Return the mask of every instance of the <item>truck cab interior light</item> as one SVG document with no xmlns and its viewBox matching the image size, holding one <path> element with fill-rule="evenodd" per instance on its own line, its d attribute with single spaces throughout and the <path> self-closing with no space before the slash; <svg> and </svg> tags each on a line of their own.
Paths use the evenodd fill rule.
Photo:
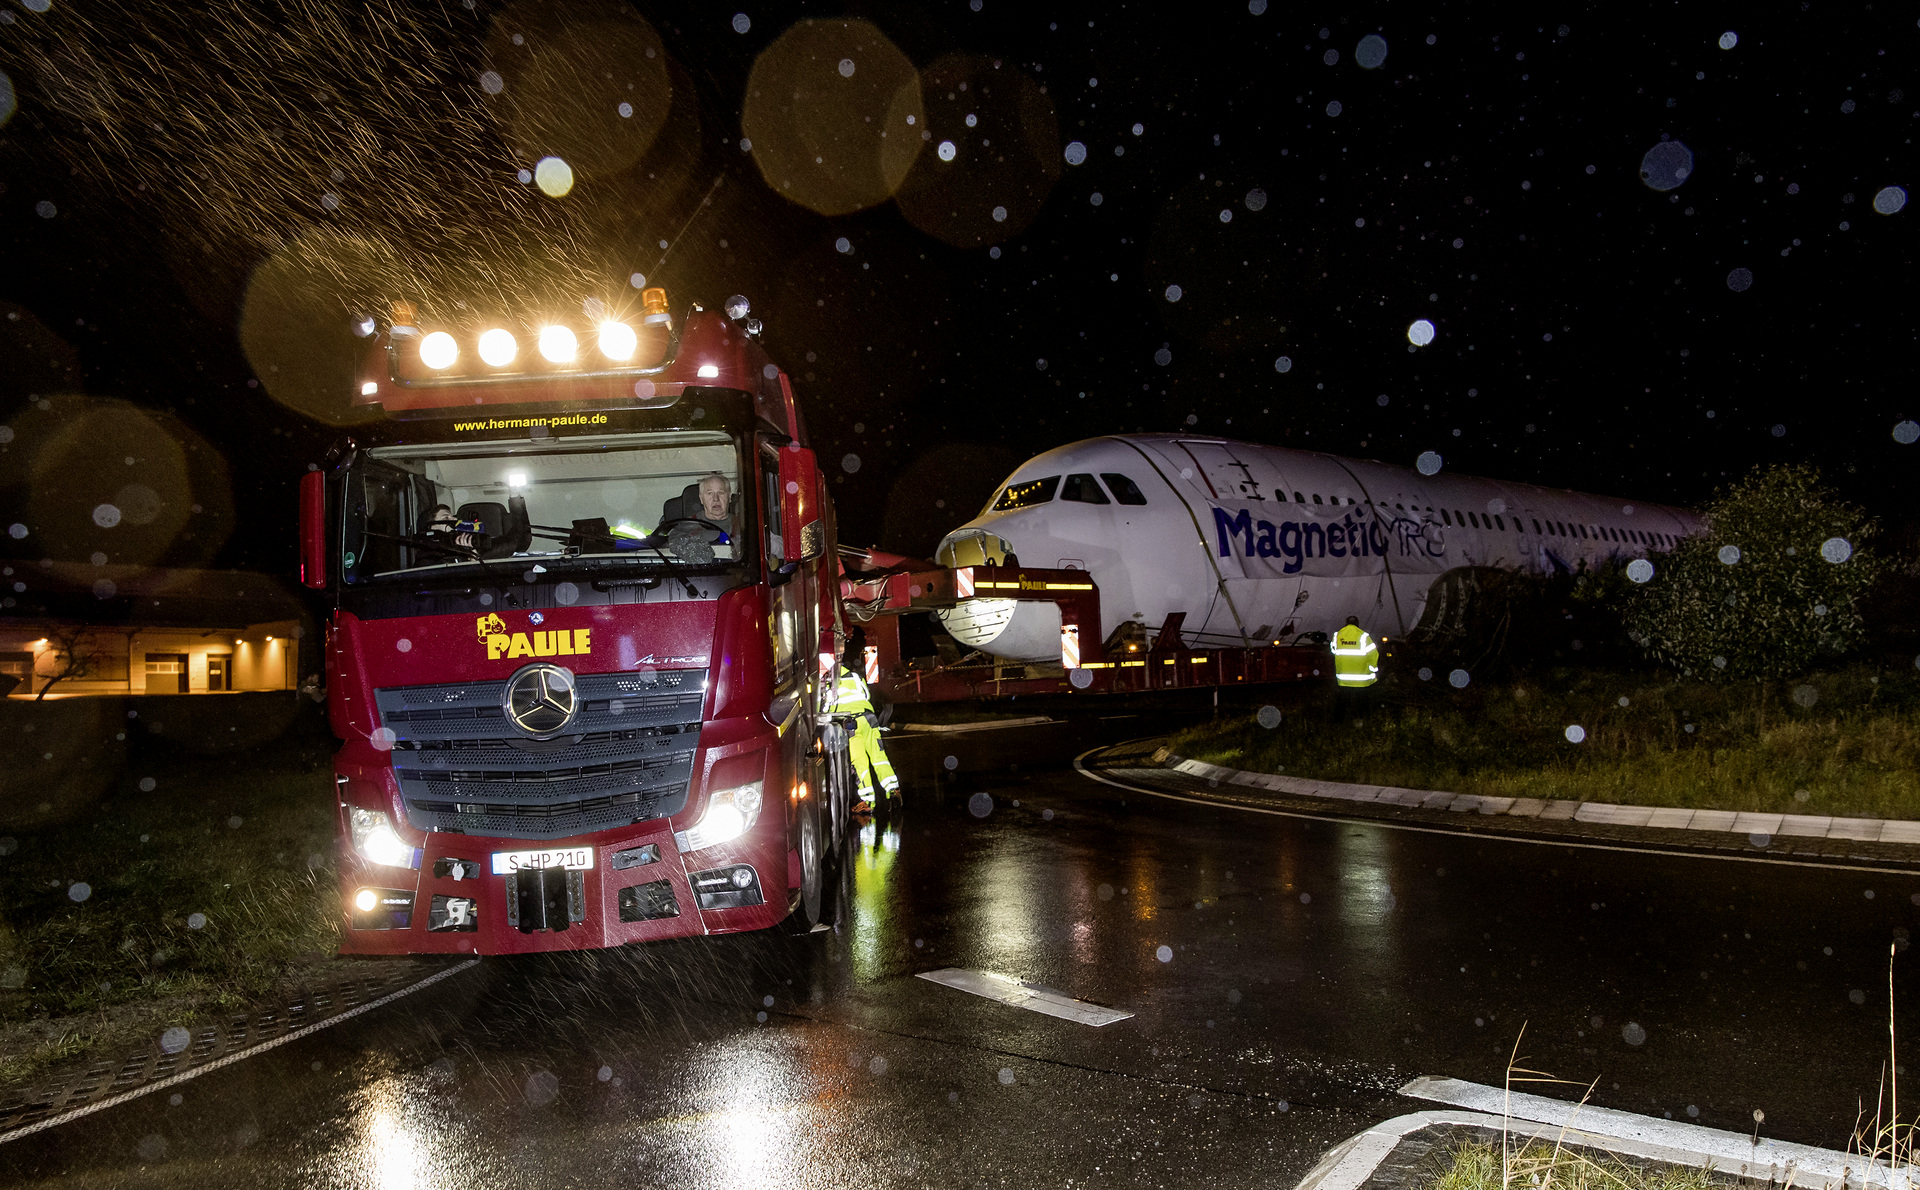
<svg viewBox="0 0 1920 1190">
<path fill-rule="evenodd" d="M 369 863 L 389 867 L 418 869 L 422 852 L 405 843 L 398 835 L 386 813 L 354 806 L 347 807 L 352 841 L 355 850 Z"/>
<path fill-rule="evenodd" d="M 526 489 L 528 482 L 528 478 L 525 472 L 516 471 L 506 474 L 506 482 L 509 489 L 517 491 Z"/>
<path fill-rule="evenodd" d="M 459 357 L 458 344 L 451 335 L 443 331 L 436 331 L 425 336 L 420 345 L 420 359 L 429 369 L 442 370 L 453 365 Z"/>
<path fill-rule="evenodd" d="M 762 807 L 762 786 L 759 781 L 746 785 L 718 791 L 713 794 L 699 823 L 685 833 L 682 851 L 694 851 L 736 839 L 752 828 Z"/>
<path fill-rule="evenodd" d="M 719 375 L 719 369 L 717 365 L 711 364 L 703 364 L 698 367 L 697 374 L 699 378 L 717 378 Z"/>
<path fill-rule="evenodd" d="M 578 353 L 578 340 L 571 328 L 560 325 L 552 325 L 542 329 L 538 338 L 539 351 L 544 358 L 552 363 L 561 364 L 574 362 Z"/>
<path fill-rule="evenodd" d="M 494 367 L 503 367 L 512 363 L 517 356 L 518 344 L 512 333 L 503 328 L 494 328 L 481 335 L 478 342 L 478 350 L 483 362 Z"/>
<path fill-rule="evenodd" d="M 601 324 L 598 330 L 598 342 L 601 353 L 609 360 L 624 361 L 631 359 L 637 348 L 638 340 L 635 331 L 625 324 L 617 321 L 609 321 Z"/>
</svg>

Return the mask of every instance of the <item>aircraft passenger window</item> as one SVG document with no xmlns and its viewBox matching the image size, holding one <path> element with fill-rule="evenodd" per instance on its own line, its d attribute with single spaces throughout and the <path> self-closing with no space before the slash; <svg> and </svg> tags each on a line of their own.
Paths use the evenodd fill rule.
<svg viewBox="0 0 1920 1190">
<path fill-rule="evenodd" d="M 992 511 L 1002 511 L 1032 506 L 1052 501 L 1061 477 L 1053 476 L 1008 486 L 992 506 Z"/>
<path fill-rule="evenodd" d="M 1484 527 L 1481 523 L 1476 512 L 1468 511 L 1469 520 L 1473 527 L 1478 528 Z"/>
<path fill-rule="evenodd" d="M 1305 495 L 1302 492 L 1296 491 L 1294 495 L 1294 502 L 1302 504 L 1306 503 Z"/>
<path fill-rule="evenodd" d="M 1534 531 L 1536 535 L 1544 535 L 1540 523 L 1537 519 L 1533 519 Z"/>
<path fill-rule="evenodd" d="M 1101 477 L 1119 504 L 1143 506 L 1147 504 L 1147 500 L 1133 481 L 1123 474 L 1111 473 L 1102 473 Z"/>
<path fill-rule="evenodd" d="M 1500 515 L 1496 514 L 1494 518 L 1498 529 L 1505 531 L 1504 519 Z"/>
<path fill-rule="evenodd" d="M 1313 503 L 1317 505 L 1325 503 L 1324 502 L 1320 494 L 1316 493 L 1313 496 Z"/>
<path fill-rule="evenodd" d="M 1449 517 L 1448 511 L 1443 508 L 1440 511 L 1443 519 L 1443 523 L 1449 526 L 1453 525 L 1450 515 Z"/>
<path fill-rule="evenodd" d="M 1076 474 L 1067 476 L 1059 497 L 1064 501 L 1079 502 L 1098 505 L 1105 505 L 1110 503 L 1105 493 L 1091 474 Z"/>
</svg>

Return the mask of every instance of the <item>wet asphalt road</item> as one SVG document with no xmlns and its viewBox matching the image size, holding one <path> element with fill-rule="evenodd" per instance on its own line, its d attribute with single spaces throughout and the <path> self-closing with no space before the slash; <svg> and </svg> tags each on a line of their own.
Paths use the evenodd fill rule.
<svg viewBox="0 0 1920 1190">
<path fill-rule="evenodd" d="M 839 934 L 691 940 L 597 955 L 488 960 L 414 997 L 195 1080 L 0 1147 L 0 1182 L 25 1185 L 360 1186 L 1207 1186 L 1290 1185 L 1332 1143 L 1383 1118 L 1424 1107 L 1393 1090 L 1423 1072 L 1498 1083 L 1522 1026 L 1525 1064 L 1586 1085 L 1600 1104 L 1747 1132 L 1757 1106 L 1771 1137 L 1843 1145 L 1887 1058 L 1887 950 L 1920 915 L 1913 877 L 1610 852 L 1408 832 L 1380 825 L 1269 817 L 1130 794 L 1075 774 L 1066 761 L 1093 741 L 1147 733 L 1159 721 L 1117 720 L 894 742 L 914 801 L 867 831 L 844 874 L 849 913 Z M 1138 1015 L 1098 1029 L 1000 1005 L 912 977 L 947 965 L 1006 973 Z M 1534 1088 L 1573 1099 L 1582 1087 Z"/>
</svg>

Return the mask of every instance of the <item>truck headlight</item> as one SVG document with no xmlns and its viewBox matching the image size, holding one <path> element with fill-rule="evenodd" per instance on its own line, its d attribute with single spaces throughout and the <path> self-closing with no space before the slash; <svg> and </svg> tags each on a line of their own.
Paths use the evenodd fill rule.
<svg viewBox="0 0 1920 1190">
<path fill-rule="evenodd" d="M 753 827 L 762 807 L 762 783 L 757 781 L 749 784 L 714 792 L 699 823 L 683 834 L 682 851 L 695 851 L 738 838 Z"/>
<path fill-rule="evenodd" d="M 348 815 L 353 847 L 368 862 L 378 865 L 401 868 L 419 868 L 421 851 L 408 845 L 397 834 L 388 816 L 384 812 L 349 806 Z"/>
</svg>

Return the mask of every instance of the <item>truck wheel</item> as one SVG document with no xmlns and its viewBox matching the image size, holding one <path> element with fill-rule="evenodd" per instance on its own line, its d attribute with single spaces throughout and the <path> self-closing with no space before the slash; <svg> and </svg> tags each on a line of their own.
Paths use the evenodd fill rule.
<svg viewBox="0 0 1920 1190">
<path fill-rule="evenodd" d="M 816 797 L 803 803 L 800 813 L 800 835 L 798 848 L 802 872 L 802 882 L 799 902 L 785 922 L 791 933 L 808 934 L 821 919 L 825 897 L 826 825 Z"/>
</svg>

